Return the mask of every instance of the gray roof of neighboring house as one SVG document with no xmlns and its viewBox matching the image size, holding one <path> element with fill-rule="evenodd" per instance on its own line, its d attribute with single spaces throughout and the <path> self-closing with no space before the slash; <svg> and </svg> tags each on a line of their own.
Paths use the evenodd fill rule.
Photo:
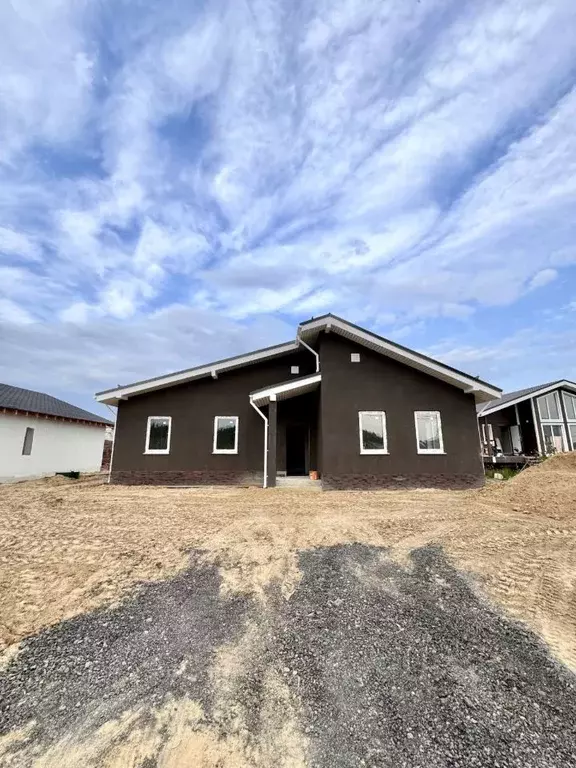
<svg viewBox="0 0 576 768">
<path fill-rule="evenodd" d="M 523 389 L 503 394 L 502 397 L 485 403 L 478 404 L 477 409 L 477 414 L 480 415 L 485 411 L 489 411 L 496 406 L 499 410 L 506 405 L 506 403 L 523 399 L 529 397 L 532 393 L 558 385 L 562 384 L 565 380 L 563 379 L 537 385 Z"/>
<path fill-rule="evenodd" d="M 26 389 L 5 384 L 0 384 L 0 408 L 22 411 L 71 419 L 87 421 L 102 424 L 113 424 L 110 420 L 84 410 L 67 402 L 46 394 Z"/>
</svg>

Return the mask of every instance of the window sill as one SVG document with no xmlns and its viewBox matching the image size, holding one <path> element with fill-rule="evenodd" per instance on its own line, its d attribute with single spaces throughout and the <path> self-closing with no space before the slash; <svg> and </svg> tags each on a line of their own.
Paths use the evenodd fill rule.
<svg viewBox="0 0 576 768">
<path fill-rule="evenodd" d="M 446 455 L 446 451 L 440 450 L 418 450 L 418 454 L 421 455 Z"/>
<path fill-rule="evenodd" d="M 215 455 L 223 454 L 226 455 L 236 455 L 238 454 L 238 450 L 215 450 L 212 452 L 214 456 Z"/>
<path fill-rule="evenodd" d="M 389 452 L 386 450 L 375 449 L 373 450 L 362 450 L 360 451 L 360 455 L 389 455 Z"/>
<path fill-rule="evenodd" d="M 143 455 L 167 455 L 171 452 L 168 450 L 149 450 L 143 452 Z"/>
</svg>

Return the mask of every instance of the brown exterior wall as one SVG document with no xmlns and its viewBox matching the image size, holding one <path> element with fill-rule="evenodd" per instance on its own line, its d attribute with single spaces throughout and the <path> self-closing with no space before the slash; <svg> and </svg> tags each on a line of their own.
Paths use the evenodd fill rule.
<svg viewBox="0 0 576 768">
<path fill-rule="evenodd" d="M 430 376 L 352 343 L 335 334 L 326 334 L 320 338 L 320 353 L 322 377 L 321 410 L 321 443 L 323 488 L 409 487 L 468 487 L 482 485 L 484 476 L 474 399 L 460 390 Z M 382 410 L 386 412 L 389 455 L 360 455 L 358 412 L 364 410 Z M 441 416 L 445 455 L 424 455 L 417 452 L 414 416 L 415 410 L 438 410 Z M 350 352 L 360 352 L 361 363 L 350 362 Z"/>
<path fill-rule="evenodd" d="M 319 337 L 322 378 L 321 391 L 278 402 L 277 470 L 286 470 L 286 425 L 302 421 L 310 426 L 308 469 L 320 470 L 324 488 L 433 487 L 461 488 L 481 485 L 484 477 L 473 397 L 432 377 L 331 334 Z M 111 480 L 116 483 L 180 485 L 213 484 L 262 484 L 264 422 L 249 404 L 249 392 L 291 379 L 290 365 L 300 365 L 300 376 L 315 373 L 315 359 L 305 351 L 219 375 L 217 381 L 209 378 L 129 398 L 119 404 Z M 358 416 L 359 410 L 382 410 L 386 411 L 389 455 L 360 455 Z M 445 455 L 421 455 L 417 453 L 414 410 L 437 410 L 441 413 Z M 215 416 L 239 416 L 238 454 L 213 454 L 213 425 Z M 144 454 L 148 416 L 172 416 L 170 454 Z M 361 363 L 350 363 L 350 351 L 360 352 Z"/>
<path fill-rule="evenodd" d="M 290 369 L 292 365 L 300 365 L 300 375 L 314 373 L 315 361 L 310 352 L 297 352 L 280 358 L 222 374 L 215 380 L 208 378 L 137 396 L 121 402 L 118 408 L 116 436 L 111 477 L 112 482 L 127 483 L 182 484 L 215 483 L 260 484 L 262 480 L 263 458 L 264 422 L 251 406 L 249 400 L 250 391 L 291 379 Z M 144 454 L 148 416 L 172 416 L 171 446 L 169 454 Z M 216 416 L 239 416 L 238 454 L 213 454 L 213 438 L 214 418 Z"/>
</svg>

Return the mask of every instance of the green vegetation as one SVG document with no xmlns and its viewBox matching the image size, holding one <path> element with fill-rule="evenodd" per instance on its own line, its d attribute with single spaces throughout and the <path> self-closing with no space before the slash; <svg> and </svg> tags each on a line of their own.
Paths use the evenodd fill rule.
<svg viewBox="0 0 576 768">
<path fill-rule="evenodd" d="M 512 469 L 507 467 L 497 468 L 486 470 L 486 478 L 494 478 L 495 473 L 502 475 L 502 480 L 508 480 L 517 475 L 522 470 Z"/>
</svg>

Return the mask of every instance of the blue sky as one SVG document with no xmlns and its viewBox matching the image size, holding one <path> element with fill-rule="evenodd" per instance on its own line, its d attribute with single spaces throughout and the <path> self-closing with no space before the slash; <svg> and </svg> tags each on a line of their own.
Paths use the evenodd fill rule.
<svg viewBox="0 0 576 768">
<path fill-rule="evenodd" d="M 576 125 L 575 3 L 571 0 L 339 0 L 228 0 L 82 3 L 77 0 L 14 0 L 0 5 L 3 40 L 0 57 L 0 381 L 48 391 L 96 411 L 94 391 L 293 338 L 297 321 L 330 311 L 509 389 L 561 377 L 576 378 Z"/>
</svg>

